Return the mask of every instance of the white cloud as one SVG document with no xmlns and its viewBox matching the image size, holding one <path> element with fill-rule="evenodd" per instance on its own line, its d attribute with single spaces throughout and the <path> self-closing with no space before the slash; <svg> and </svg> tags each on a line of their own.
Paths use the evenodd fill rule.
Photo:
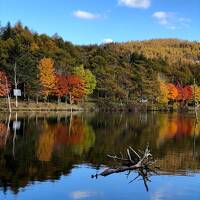
<svg viewBox="0 0 200 200">
<path fill-rule="evenodd" d="M 113 43 L 113 40 L 110 38 L 105 38 L 103 41 L 104 45 L 105 44 Z"/>
<path fill-rule="evenodd" d="M 90 191 L 75 191 L 71 193 L 71 197 L 76 200 L 78 200 L 90 197 L 95 195 L 97 193 Z"/>
<path fill-rule="evenodd" d="M 128 7 L 137 8 L 147 8 L 151 5 L 151 1 L 149 0 L 118 0 L 119 5 L 123 5 Z"/>
<path fill-rule="evenodd" d="M 158 23 L 166 27 L 166 28 L 174 30 L 175 29 L 180 28 L 184 28 L 189 27 L 189 24 L 191 20 L 187 18 L 179 17 L 176 13 L 170 12 L 159 11 L 154 13 L 153 13 L 152 17 L 157 20 Z"/>
<path fill-rule="evenodd" d="M 76 11 L 74 11 L 73 14 L 74 16 L 80 19 L 90 20 L 99 18 L 101 16 L 97 14 L 94 14 L 90 12 L 79 10 Z"/>
<path fill-rule="evenodd" d="M 165 25 L 169 24 L 170 22 L 170 20 L 173 14 L 169 12 L 157 11 L 159 12 L 156 12 L 152 15 L 160 24 Z"/>
</svg>

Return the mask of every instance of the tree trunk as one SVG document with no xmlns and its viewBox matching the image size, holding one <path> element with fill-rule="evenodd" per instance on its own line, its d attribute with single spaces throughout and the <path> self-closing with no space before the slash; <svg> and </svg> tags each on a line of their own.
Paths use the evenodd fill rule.
<svg viewBox="0 0 200 200">
<path fill-rule="evenodd" d="M 36 104 L 38 104 L 38 95 L 36 95 Z"/>
<path fill-rule="evenodd" d="M 66 94 L 65 99 L 65 103 L 67 103 L 67 99 L 68 99 Z"/>
<path fill-rule="evenodd" d="M 71 135 L 72 120 L 73 118 L 72 117 L 72 113 L 71 111 L 70 117 L 69 130 L 69 135 Z"/>
<path fill-rule="evenodd" d="M 61 97 L 59 96 L 58 96 L 57 102 L 59 105 L 61 101 Z"/>
<path fill-rule="evenodd" d="M 72 103 L 72 96 L 70 92 L 69 94 L 69 98 L 70 106 Z"/>
<path fill-rule="evenodd" d="M 8 103 L 9 112 L 11 113 L 12 112 L 11 108 L 10 95 L 8 93 L 7 97 Z"/>
<path fill-rule="evenodd" d="M 16 64 L 15 62 L 14 71 L 14 79 L 15 85 L 15 89 L 17 89 L 17 73 L 16 68 Z M 15 98 L 16 109 L 18 106 L 18 98 L 16 93 Z"/>
<path fill-rule="evenodd" d="M 24 92 L 23 90 L 24 101 L 26 97 L 25 84 L 25 82 L 23 85 Z"/>
<path fill-rule="evenodd" d="M 9 93 L 8 82 L 6 77 L 6 82 L 7 94 L 8 106 L 10 114 L 12 112 L 11 107 L 10 97 Z"/>
</svg>

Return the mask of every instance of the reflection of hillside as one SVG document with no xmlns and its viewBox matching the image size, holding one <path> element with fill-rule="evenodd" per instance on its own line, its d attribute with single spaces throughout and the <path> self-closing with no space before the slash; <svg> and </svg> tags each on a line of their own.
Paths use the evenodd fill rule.
<svg viewBox="0 0 200 200">
<path fill-rule="evenodd" d="M 200 129 L 200 125 L 198 124 L 195 131 L 195 136 L 193 125 L 194 121 L 192 117 L 175 114 L 143 113 L 133 114 L 115 113 L 117 114 L 102 113 L 98 113 L 88 116 L 86 114 L 80 115 L 69 115 L 56 113 L 55 117 L 49 117 L 45 113 L 44 117 L 35 115 L 30 117 L 29 115 L 18 119 L 22 124 L 21 128 L 17 132 L 17 138 L 15 142 L 15 156 L 13 156 L 13 124 L 12 119 L 10 125 L 11 130 L 6 140 L 4 148 L 0 149 L 0 187 L 5 187 L 10 186 L 14 191 L 21 187 L 25 186 L 32 181 L 38 180 L 42 181 L 52 179 L 59 179 L 60 175 L 69 173 L 74 165 L 86 162 L 94 166 L 99 166 L 103 164 L 110 165 L 114 164 L 105 156 L 108 154 L 115 154 L 121 152 L 125 153 L 126 147 L 130 145 L 136 149 L 142 149 L 146 147 L 147 142 L 149 142 L 153 154 L 157 160 L 163 172 L 177 173 L 177 171 L 182 171 L 186 170 L 196 171 L 200 169 L 200 162 L 199 158 L 200 152 L 200 138 L 198 134 Z M 5 131 L 7 131 L 7 122 L 5 120 L 1 122 L 0 136 L 5 140 Z"/>
<path fill-rule="evenodd" d="M 183 155 L 191 155 L 194 147 L 194 130 L 193 126 L 194 120 L 192 117 L 188 116 L 184 117 L 178 114 L 153 114 L 147 115 L 148 120 L 140 120 L 145 118 L 139 115 L 127 115 L 121 116 L 117 114 L 113 117 L 109 116 L 107 113 L 105 117 L 103 114 L 102 118 L 97 117 L 96 119 L 93 119 L 93 125 L 96 130 L 96 140 L 94 152 L 93 151 L 94 155 L 91 154 L 92 162 L 98 164 L 100 160 L 101 163 L 108 164 L 108 160 L 105 160 L 107 154 L 115 154 L 121 152 L 125 153 L 124 151 L 127 146 L 132 146 L 136 149 L 141 149 L 145 148 L 146 144 L 149 142 L 153 153 L 157 159 L 163 163 L 167 163 L 169 167 L 168 170 L 165 165 L 163 170 L 167 171 L 171 171 L 170 164 L 174 163 L 172 162 L 178 163 L 179 156 L 180 157 L 186 160 L 180 160 L 180 164 L 175 165 L 173 168 L 174 171 L 182 169 L 183 170 L 191 169 L 192 170 L 197 170 L 200 163 L 196 158 L 192 165 L 188 164 L 191 160 L 191 156 L 187 161 L 187 156 L 184 157 Z M 196 147 L 195 151 L 198 156 L 200 153 L 200 139 L 197 134 L 195 136 Z M 171 162 L 168 156 L 172 156 L 174 152 L 174 157 Z M 173 161 L 177 156 L 177 162 Z M 196 133 L 200 132 L 198 127 Z"/>
</svg>

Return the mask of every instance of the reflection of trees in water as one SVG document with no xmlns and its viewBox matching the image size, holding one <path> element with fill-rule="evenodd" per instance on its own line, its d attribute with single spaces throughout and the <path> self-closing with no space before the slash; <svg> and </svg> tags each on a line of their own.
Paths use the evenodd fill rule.
<svg viewBox="0 0 200 200">
<path fill-rule="evenodd" d="M 194 130 L 194 121 L 195 119 L 190 117 L 186 117 L 182 115 L 178 114 L 174 114 L 171 116 L 166 116 L 160 119 L 162 121 L 159 133 L 159 136 L 157 140 L 157 145 L 161 145 L 163 143 L 168 139 L 176 138 L 174 139 L 180 139 L 186 136 L 190 136 L 193 134 Z"/>
<path fill-rule="evenodd" d="M 15 159 L 13 158 L 12 151 L 13 145 L 12 141 L 13 137 L 13 130 L 11 130 L 7 140 L 6 146 L 0 150 L 0 177 L 1 181 L 0 186 L 6 186 L 11 185 L 12 189 L 15 190 L 26 185 L 30 181 L 38 180 L 55 179 L 59 178 L 61 174 L 68 174 L 75 164 L 79 164 L 83 162 L 87 162 L 97 166 L 104 164 L 112 165 L 111 161 L 107 160 L 106 155 L 124 151 L 129 145 L 137 149 L 144 149 L 148 141 L 154 155 L 159 161 L 161 170 L 175 172 L 178 170 L 191 169 L 193 170 L 198 169 L 199 164 L 198 157 L 198 153 L 200 149 L 200 139 L 198 133 L 200 133 L 200 125 L 197 124 L 196 129 L 195 140 L 197 157 L 193 161 L 191 158 L 193 146 L 193 126 L 194 118 L 176 114 L 166 114 L 152 113 L 148 114 L 132 113 L 128 114 L 120 113 L 113 114 L 105 113 L 99 113 L 89 116 L 85 114 L 79 116 L 77 115 L 68 116 L 58 113 L 57 117 L 39 116 L 27 116 L 19 119 L 22 123 L 22 127 L 17 133 L 15 148 Z M 8 129 L 7 127 L 8 117 L 6 122 L 1 120 L 2 128 L 0 134 L 5 139 L 5 133 Z M 14 121 L 16 116 L 12 116 Z M 12 121 L 10 126 L 12 128 Z"/>
<path fill-rule="evenodd" d="M 95 140 L 95 136 L 93 132 L 93 129 L 83 120 L 76 116 L 74 116 L 71 118 L 70 126 L 65 125 L 67 124 L 61 123 L 57 123 L 55 126 L 55 146 L 57 150 L 61 149 L 64 145 L 65 148 L 66 146 L 71 149 L 72 152 L 77 155 L 82 155 L 82 153 L 87 152 L 92 145 L 93 145 Z"/>
<path fill-rule="evenodd" d="M 53 118 L 25 118 L 21 119 L 22 123 L 22 127 L 17 133 L 17 137 L 15 147 L 15 158 L 13 157 L 12 152 L 13 146 L 12 142 L 14 131 L 12 131 L 8 139 L 6 148 L 2 149 L 0 152 L 0 179 L 1 181 L 0 186 L 6 189 L 8 185 L 15 191 L 20 187 L 26 186 L 29 181 L 39 180 L 54 179 L 59 178 L 61 174 L 68 174 L 72 168 L 73 164 L 79 163 L 80 157 L 82 153 L 87 153 L 87 152 L 93 144 L 95 140 L 93 129 L 89 126 L 87 122 L 76 116 L 73 116 L 71 130 L 69 135 L 69 117 L 65 118 L 61 118 L 59 123 L 57 123 L 57 119 Z M 2 130 L 6 131 L 6 122 L 3 123 Z"/>
<path fill-rule="evenodd" d="M 38 160 L 43 161 L 49 161 L 51 158 L 52 153 L 53 149 L 54 141 L 54 130 L 50 127 L 49 127 L 47 123 L 44 123 L 44 126 L 42 128 L 43 131 L 42 132 L 39 136 L 38 140 L 38 144 L 36 145 L 37 151 L 37 156 Z"/>
<path fill-rule="evenodd" d="M 10 124 L 10 120 L 11 116 L 10 113 L 7 117 L 5 122 L 1 121 L 3 122 L 0 121 L 0 148 L 4 148 L 6 145 L 7 139 L 9 135 L 10 131 L 10 126 L 9 128 Z"/>
<path fill-rule="evenodd" d="M 109 164 L 105 159 L 107 154 L 114 154 L 121 151 L 123 154 L 123 149 L 129 145 L 134 147 L 135 149 L 144 148 L 147 143 L 149 142 L 154 155 L 157 159 L 161 161 L 161 169 L 166 171 L 170 171 L 170 164 L 174 164 L 173 171 L 179 170 L 180 168 L 185 169 L 199 169 L 199 163 L 198 159 L 190 159 L 192 154 L 193 146 L 193 139 L 194 125 L 193 127 L 194 120 L 193 116 L 188 116 L 181 114 L 169 114 L 149 113 L 147 122 L 141 121 L 141 114 L 135 114 L 125 115 L 121 118 L 117 113 L 112 117 L 108 114 L 103 115 L 101 118 L 99 116 L 92 121 L 96 131 L 96 139 L 95 148 L 91 157 L 93 163 L 99 164 L 100 159 L 100 163 Z M 200 139 L 196 134 L 196 152 L 200 152 Z"/>
<path fill-rule="evenodd" d="M 6 144 L 5 140 L 6 138 L 7 128 L 6 124 L 5 124 L 1 122 L 0 123 L 0 148 L 3 148 Z"/>
</svg>

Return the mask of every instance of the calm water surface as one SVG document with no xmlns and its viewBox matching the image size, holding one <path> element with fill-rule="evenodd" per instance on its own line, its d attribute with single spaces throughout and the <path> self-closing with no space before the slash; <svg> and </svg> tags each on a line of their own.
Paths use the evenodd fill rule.
<svg viewBox="0 0 200 200">
<path fill-rule="evenodd" d="M 159 200 L 163 199 L 170 200 L 200 199 L 200 123 L 195 126 L 195 120 L 193 115 L 152 113 L 147 114 L 143 113 L 134 113 L 130 114 L 120 113 L 115 114 L 105 113 L 80 113 L 71 115 L 67 113 L 52 113 L 48 114 L 44 113 L 30 114 L 14 113 L 10 116 L 6 114 L 0 114 L 0 200 L 41 200 L 45 199 L 52 200 L 80 200 L 84 199 L 95 200 L 103 199 L 108 200 L 115 200 L 146 199 Z M 158 175 L 152 175 L 148 184 L 148 193 L 142 180 L 138 179 L 130 183 L 137 175 L 137 172 L 133 172 L 127 177 L 126 173 L 116 174 L 105 177 L 100 177 L 92 180 L 91 175 L 101 172 L 108 166 L 115 164 L 105 156 L 108 154 L 116 154 L 120 152 L 124 152 L 129 145 L 137 149 L 144 149 L 149 142 L 150 147 L 160 169 Z"/>
</svg>

